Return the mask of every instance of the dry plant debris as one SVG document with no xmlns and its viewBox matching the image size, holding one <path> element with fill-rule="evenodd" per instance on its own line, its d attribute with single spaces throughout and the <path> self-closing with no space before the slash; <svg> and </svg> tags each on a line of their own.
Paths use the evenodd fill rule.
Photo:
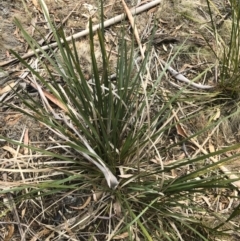
<svg viewBox="0 0 240 241">
<path fill-rule="evenodd" d="M 54 199 L 48 197 L 44 198 L 44 186 L 37 200 L 18 200 L 12 198 L 11 189 L 26 184 L 30 187 L 46 179 L 50 180 L 61 177 L 63 166 L 69 166 L 69 172 L 81 178 L 81 171 L 76 172 L 74 159 L 75 155 L 73 151 L 66 149 L 57 136 L 42 124 L 34 121 L 10 109 L 6 109 L 1 103 L 13 103 L 21 106 L 21 101 L 17 99 L 12 89 L 17 87 L 18 93 L 27 88 L 34 98 L 39 98 L 39 92 L 53 104 L 50 108 L 59 108 L 66 112 L 66 109 L 48 92 L 43 87 L 33 83 L 31 73 L 23 68 L 9 53 L 9 49 L 13 49 L 18 52 L 37 69 L 38 62 L 12 21 L 14 17 L 19 18 L 27 32 L 31 34 L 44 49 L 57 46 L 52 41 L 51 34 L 38 1 L 0 1 L 1 14 L 0 19 L 0 27 L 3 33 L 0 38 L 0 65 L 5 71 L 0 73 L 0 134 L 16 141 L 15 146 L 0 139 L 0 171 L 3 176 L 0 182 L 2 188 L 9 192 L 0 196 L 2 200 L 0 221 L 2 240 L 80 240 L 76 233 L 81 232 L 84 237 L 90 237 L 91 232 L 99 231 L 99 236 L 94 240 L 112 240 L 113 236 L 115 240 L 130 240 L 129 232 L 125 232 L 115 235 L 118 228 L 123 222 L 122 215 L 124 211 L 117 200 L 107 193 L 93 186 L 91 190 L 79 189 L 73 185 L 71 191 L 63 192 Z M 137 15 L 133 23 L 133 14 L 127 10 L 135 6 L 128 1 L 109 0 L 104 2 L 104 13 L 106 18 L 116 20 L 107 22 L 106 27 L 106 45 L 109 52 L 111 65 L 111 75 L 116 71 L 117 43 L 120 30 L 120 22 L 127 11 L 129 21 L 124 22 L 126 30 L 126 39 L 131 42 L 131 26 L 142 57 L 145 55 L 146 47 L 154 27 L 154 19 L 156 19 L 156 32 L 153 38 L 148 66 L 146 88 L 153 85 L 162 70 L 167 69 L 170 75 L 166 74 L 163 78 L 159 91 L 168 102 L 168 96 L 174 96 L 178 90 L 182 89 L 181 97 L 182 101 L 174 108 L 169 123 L 177 123 L 173 133 L 166 133 L 158 147 L 163 146 L 167 147 L 179 141 L 183 137 L 188 138 L 210 124 L 229 114 L 228 108 L 222 106 L 204 109 L 204 104 L 209 102 L 217 96 L 218 71 L 214 56 L 209 48 L 222 51 L 209 28 L 209 17 L 207 13 L 206 1 L 201 0 L 195 1 L 186 0 L 166 1 L 156 1 L 158 4 Z M 45 2 L 54 21 L 59 24 L 63 22 L 66 35 L 77 39 L 76 45 L 85 77 L 91 79 L 91 67 L 90 50 L 88 44 L 88 21 L 91 16 L 96 29 L 99 28 L 99 4 L 96 0 L 82 1 L 58 1 L 46 0 Z M 174 164 L 184 158 L 197 156 L 200 152 L 207 154 L 237 142 L 239 134 L 239 117 L 233 115 L 229 122 L 220 123 L 206 133 L 201 133 L 195 138 L 191 138 L 182 147 L 176 146 L 172 148 L 163 156 L 155 154 L 151 160 L 151 164 L 141 167 L 150 173 L 157 167 L 170 163 Z M 227 212 L 238 205 L 238 201 L 233 198 L 220 199 L 212 193 L 207 193 L 194 201 L 222 213 Z M 228 4 L 223 1 L 213 1 L 216 7 L 214 12 L 221 37 L 227 41 L 229 28 L 229 21 Z M 19 146 L 17 142 L 33 145 L 48 150 L 55 148 L 59 151 L 58 155 L 65 154 L 74 160 L 59 163 L 49 157 Z M 237 157 L 229 166 L 220 166 L 219 169 L 233 179 L 240 175 L 233 171 L 238 171 L 239 161 Z M 185 169 L 173 171 L 169 176 L 173 179 L 199 168 L 186 165 Z M 120 178 L 131 180 L 131 169 L 137 168 L 133 166 L 126 170 L 124 166 L 119 166 Z M 224 158 L 239 153 L 237 149 L 206 160 L 216 162 Z M 100 233 L 112 227 L 106 228 L 104 222 L 114 217 L 114 224 L 109 223 L 116 229 L 111 233 Z M 100 47 L 96 37 L 95 50 L 97 60 L 101 61 Z M 137 230 L 131 230 L 133 240 L 140 240 Z M 171 63 L 170 60 L 178 50 L 181 45 L 183 48 Z M 96 219 L 103 220 L 99 228 L 94 226 Z M 232 182 L 236 187 L 240 188 L 239 182 Z M 110 216 L 104 215 L 107 209 Z M 88 162 L 83 164 L 92 168 Z M 104 180 L 101 185 L 107 187 Z M 192 114 L 195 118 L 187 119 Z M 200 78 L 195 80 L 201 72 Z M 52 171 L 51 166 L 56 167 Z"/>
</svg>

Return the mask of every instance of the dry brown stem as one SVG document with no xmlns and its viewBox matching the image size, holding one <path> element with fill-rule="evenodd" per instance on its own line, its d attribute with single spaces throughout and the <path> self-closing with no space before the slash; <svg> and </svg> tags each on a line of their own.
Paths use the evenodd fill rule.
<svg viewBox="0 0 240 241">
<path fill-rule="evenodd" d="M 148 3 L 136 8 L 134 8 L 130 10 L 132 15 L 135 15 L 145 11 L 155 6 L 161 2 L 161 0 L 156 0 L 149 3 Z M 33 56 L 37 53 L 42 52 L 40 51 L 45 51 L 51 48 L 52 49 L 57 47 L 59 43 L 55 42 L 54 43 L 47 45 L 41 47 L 22 56 L 21 57 L 22 59 L 26 59 Z M 124 19 L 125 19 L 126 15 L 124 14 L 120 14 L 108 20 L 107 20 L 103 23 L 103 27 L 106 28 L 114 24 L 118 23 Z M 77 39 L 81 37 L 85 36 L 89 34 L 89 29 L 87 29 L 85 30 L 70 36 L 66 38 L 67 41 L 71 41 L 73 39 Z M 5 66 L 11 63 L 13 63 L 18 61 L 20 61 L 16 58 L 10 60 L 2 62 L 0 64 L 1 67 Z M 98 24 L 93 26 L 92 31 L 94 32 L 101 28 L 102 27 L 101 24 Z"/>
</svg>

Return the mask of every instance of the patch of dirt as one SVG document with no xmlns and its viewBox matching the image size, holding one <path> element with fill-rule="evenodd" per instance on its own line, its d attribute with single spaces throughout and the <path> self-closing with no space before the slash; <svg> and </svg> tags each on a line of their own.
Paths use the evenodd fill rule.
<svg viewBox="0 0 240 241">
<path fill-rule="evenodd" d="M 27 19 L 24 17 L 25 15 L 22 11 L 23 7 L 21 1 L 9 0 L 10 1 L 1 0 L 0 3 L 0 61 L 6 60 L 8 58 L 9 54 L 9 49 L 13 49 L 18 52 L 24 51 L 23 50 L 23 43 L 18 38 L 17 33 L 17 29 L 13 21 L 15 16 L 16 17 L 20 17 L 22 21 L 23 19 L 23 24 L 26 26 Z"/>
</svg>

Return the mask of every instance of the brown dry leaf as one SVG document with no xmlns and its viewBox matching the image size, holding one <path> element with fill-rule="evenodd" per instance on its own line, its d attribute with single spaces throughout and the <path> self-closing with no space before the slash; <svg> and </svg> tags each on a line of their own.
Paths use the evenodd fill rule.
<svg viewBox="0 0 240 241">
<path fill-rule="evenodd" d="M 123 233 L 119 235 L 114 236 L 114 238 L 112 239 L 116 240 L 123 239 L 129 236 L 128 232 L 124 232 L 126 233 Z"/>
<path fill-rule="evenodd" d="M 23 139 L 24 145 L 28 145 L 29 144 L 28 129 L 26 129 L 24 135 L 24 141 Z M 29 148 L 25 147 L 23 149 L 23 154 L 26 154 L 24 155 L 28 154 L 28 149 Z"/>
<path fill-rule="evenodd" d="M 42 90 L 42 91 L 45 96 L 46 97 L 55 104 L 59 107 L 66 112 L 68 112 L 68 111 L 65 105 L 64 105 L 53 95 L 47 91 L 43 89 Z M 35 84 L 31 84 L 31 86 L 35 88 L 37 90 L 38 90 L 37 86 Z"/>
<path fill-rule="evenodd" d="M 176 124 L 177 134 L 183 137 L 188 137 L 185 130 L 184 129 L 181 124 Z"/>
<path fill-rule="evenodd" d="M 1 89 L 0 87 L 0 95 L 1 95 L 12 90 L 12 88 L 14 88 L 17 83 L 15 82 L 9 84 L 8 85 Z"/>
<path fill-rule="evenodd" d="M 57 100 L 55 96 L 44 90 L 42 90 L 45 96 L 55 104 L 63 110 L 67 112 L 68 112 L 68 111 L 65 105 L 64 105 L 58 100 Z"/>
<path fill-rule="evenodd" d="M 101 196 L 102 198 L 103 192 L 101 191 L 97 191 L 93 193 L 93 199 L 96 203 L 99 199 L 100 201 Z"/>
<path fill-rule="evenodd" d="M 139 47 L 142 58 L 144 58 L 144 50 L 143 50 L 141 42 L 137 28 L 134 22 L 134 19 L 131 12 L 126 4 L 124 0 L 121 0 L 123 6 L 125 11 L 130 23 L 132 28 L 133 28 L 135 37 Z"/>
<path fill-rule="evenodd" d="M 17 121 L 18 123 L 22 116 L 22 114 L 12 114 L 14 115 L 9 115 L 5 118 L 5 122 L 6 122 L 8 126 L 12 126 L 16 125 Z"/>
<path fill-rule="evenodd" d="M 8 225 L 8 226 L 7 230 L 8 228 L 8 232 L 4 239 L 4 241 L 11 241 L 12 239 L 12 237 L 14 233 L 14 226 L 15 225 L 12 224 Z"/>
<path fill-rule="evenodd" d="M 115 215 L 119 217 L 122 213 L 121 209 L 121 205 L 120 205 L 119 201 L 115 201 L 113 205 L 114 213 L 117 214 Z"/>
</svg>

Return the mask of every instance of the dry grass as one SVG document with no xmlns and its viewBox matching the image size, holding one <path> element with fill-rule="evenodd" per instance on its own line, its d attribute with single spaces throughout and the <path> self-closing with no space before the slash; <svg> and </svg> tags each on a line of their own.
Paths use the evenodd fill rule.
<svg viewBox="0 0 240 241">
<path fill-rule="evenodd" d="M 20 82 L 28 85 L 27 89 L 18 84 L 20 89 L 10 90 L 3 100 L 1 121 L 6 124 L 0 126 L 2 141 L 0 162 L 1 182 L 1 231 L 3 240 L 74 240 L 217 240 L 229 240 L 228 233 L 232 240 L 238 240 L 239 220 L 237 216 L 225 224 L 226 216 L 240 205 L 236 194 L 240 183 L 232 181 L 224 168 L 228 168 L 234 175 L 238 175 L 236 170 L 239 146 L 235 145 L 238 141 L 239 118 L 238 111 L 238 103 L 219 88 L 221 69 L 217 57 L 222 58 L 228 37 L 230 17 L 225 18 L 229 5 L 224 6 L 216 1 L 211 1 L 214 19 L 220 16 L 220 23 L 215 34 L 212 29 L 206 1 L 192 1 L 164 1 L 152 12 L 145 13 L 145 18 L 138 17 L 137 27 L 143 46 L 150 39 L 155 17 L 157 21 L 156 34 L 148 50 L 149 56 L 142 72 L 137 47 L 134 51 L 134 67 L 129 82 L 134 78 L 134 74 L 140 71 L 137 88 L 132 91 L 128 105 L 131 115 L 126 111 L 117 141 L 103 143 L 104 149 L 99 143 L 90 125 L 100 118 L 98 112 L 84 127 L 90 134 L 86 133 L 79 127 L 86 119 L 76 122 L 69 115 L 70 110 L 80 119 L 81 113 L 67 92 L 69 86 L 53 65 L 48 61 L 52 76 L 48 72 L 39 58 L 31 58 L 35 60 L 33 67 L 47 82 L 35 82 L 36 76 L 32 71 Z M 110 61 L 109 75 L 115 73 L 120 47 L 120 24 L 107 29 L 105 42 Z M 93 67 L 87 38 L 76 43 L 77 51 L 85 80 L 93 79 L 89 82 L 90 89 L 94 92 Z M 89 158 L 101 158 L 120 182 L 115 191 L 110 188 L 105 178 L 96 166 L 89 162 Z M 213 86 L 212 90 L 204 90 L 185 83 L 179 80 L 178 76 L 171 76 L 162 59 L 186 78 L 200 84 Z M 103 73 L 101 45 L 95 35 L 93 41 L 99 73 Z M 113 12 L 119 13 L 122 5 L 117 1 L 109 1 L 104 10 L 107 16 L 112 16 Z M 130 57 L 131 30 L 125 22 L 127 45 L 126 56 Z M 63 86 L 60 97 L 67 96 L 63 102 L 54 95 L 55 81 Z M 80 136 L 84 136 L 94 151 L 89 154 L 83 148 Z M 24 103 L 24 98 L 29 100 L 30 106 L 39 102 L 37 113 Z M 115 91 L 118 82 L 113 78 L 111 85 Z M 97 23 L 99 19 L 99 9 L 93 18 Z M 35 84 L 37 91 L 30 85 L 30 81 Z M 94 7 L 99 7 L 94 1 L 90 2 Z M 114 133 L 112 129 L 106 138 Z M 118 96 L 114 93 L 113 98 L 117 100 Z M 223 224 L 218 230 L 212 229 Z M 26 70 L 19 66 L 23 74 Z M 26 114 L 19 114 L 15 109 Z"/>
</svg>

